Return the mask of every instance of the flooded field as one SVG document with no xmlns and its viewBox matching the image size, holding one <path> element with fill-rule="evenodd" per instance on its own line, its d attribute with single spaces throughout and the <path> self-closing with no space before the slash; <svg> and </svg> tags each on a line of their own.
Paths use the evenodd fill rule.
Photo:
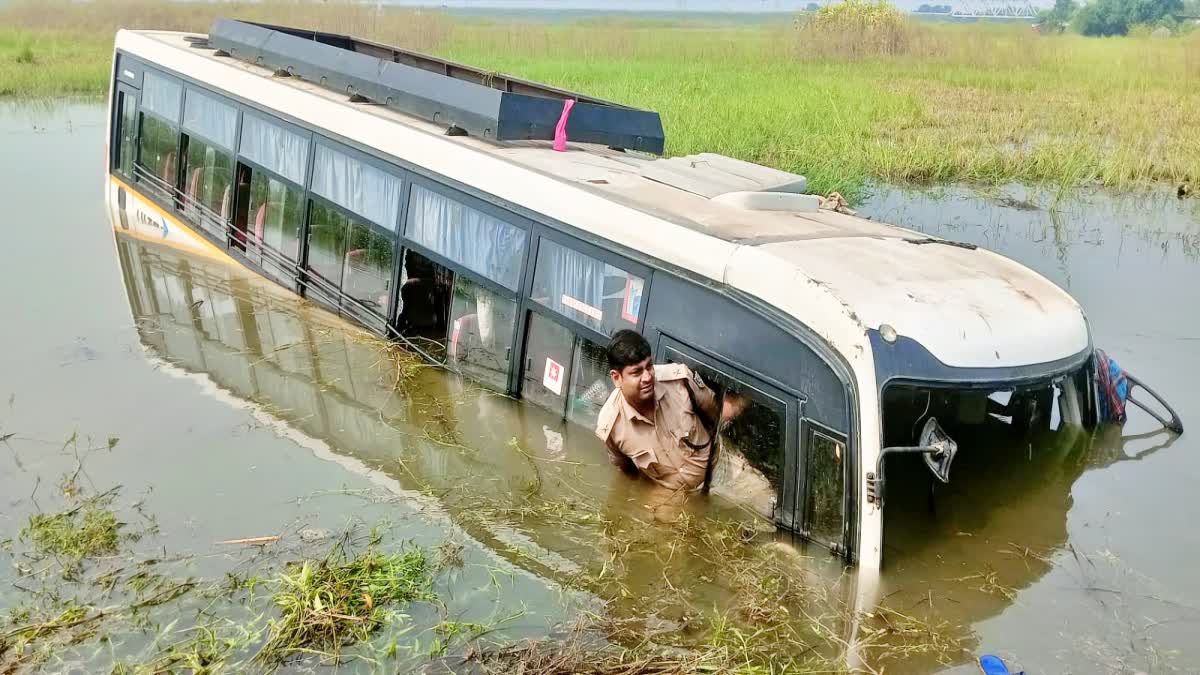
<svg viewBox="0 0 1200 675">
<path fill-rule="evenodd" d="M 877 579 L 843 567 L 833 558 L 774 535 L 719 497 L 667 505 L 611 467 L 591 431 L 423 364 L 245 270 L 121 234 L 115 237 L 102 201 L 104 110 L 98 105 L 0 109 L 0 144 L 7 159 L 0 172 L 7 207 L 0 301 L 0 605 L 0 670 L 132 672 L 254 665 L 304 671 L 331 667 L 330 647 L 279 651 L 288 605 L 306 559 L 322 570 L 373 551 L 412 575 L 413 588 L 366 592 L 394 600 L 375 631 L 344 649 L 338 670 L 465 672 L 464 656 L 497 653 L 524 639 L 583 642 L 688 647 L 700 655 L 671 657 L 721 670 L 761 662 L 769 653 L 813 668 L 975 673 L 974 656 L 996 652 L 1027 672 L 1193 672 L 1200 668 L 1200 578 L 1194 571 L 1200 540 L 1190 523 L 1200 512 L 1187 498 L 1200 476 L 1196 432 L 1174 439 L 1135 411 L 1128 426 L 1087 436 L 1044 430 L 1018 435 L 1003 431 L 962 445 L 952 482 L 932 492 L 923 475 L 899 464 L 892 485 L 913 485 L 889 499 L 885 569 Z M 1194 426 L 1200 409 L 1196 351 L 1200 343 L 1200 218 L 1195 200 L 1081 194 L 1061 201 L 1015 187 L 987 196 L 960 189 L 878 191 L 861 212 L 935 235 L 985 246 L 1031 266 L 1071 292 L 1087 310 L 1097 344 L 1158 390 Z M 96 527 L 82 552 L 54 537 L 52 513 Z"/>
</svg>

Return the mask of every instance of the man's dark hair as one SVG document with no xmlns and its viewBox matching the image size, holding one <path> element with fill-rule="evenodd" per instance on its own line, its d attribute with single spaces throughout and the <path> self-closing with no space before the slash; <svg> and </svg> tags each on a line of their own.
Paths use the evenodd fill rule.
<svg viewBox="0 0 1200 675">
<path fill-rule="evenodd" d="M 622 329 L 613 335 L 607 348 L 607 358 L 610 368 L 619 372 L 628 366 L 639 363 L 651 356 L 651 347 L 647 340 L 634 330 Z"/>
</svg>

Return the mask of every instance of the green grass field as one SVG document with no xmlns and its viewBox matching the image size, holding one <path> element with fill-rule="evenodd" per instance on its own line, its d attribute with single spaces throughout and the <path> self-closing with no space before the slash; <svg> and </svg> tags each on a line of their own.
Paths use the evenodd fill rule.
<svg viewBox="0 0 1200 675">
<path fill-rule="evenodd" d="M 1200 32 L 1171 39 L 1038 36 L 1027 26 L 905 24 L 882 51 L 857 34 L 816 33 L 791 26 L 737 27 L 607 21 L 544 25 L 457 20 L 439 14 L 384 11 L 338 3 L 173 4 L 108 0 L 83 5 L 51 0 L 15 3 L 0 13 L 0 96 L 100 95 L 105 89 L 113 33 L 120 26 L 204 30 L 216 12 L 358 34 L 661 112 L 666 126 L 669 154 L 715 151 L 808 175 L 813 191 L 858 195 L 869 180 L 913 185 L 965 181 L 987 186 L 1023 182 L 1066 187 L 1097 184 L 1123 190 L 1161 182 L 1171 185 L 1200 178 Z"/>
</svg>

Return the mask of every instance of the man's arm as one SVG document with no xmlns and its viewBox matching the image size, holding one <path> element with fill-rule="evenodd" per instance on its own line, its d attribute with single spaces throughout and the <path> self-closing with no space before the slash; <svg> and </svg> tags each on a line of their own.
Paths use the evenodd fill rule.
<svg viewBox="0 0 1200 675">
<path fill-rule="evenodd" d="M 714 423 L 721 422 L 727 422 L 741 415 L 747 406 L 747 399 L 743 396 L 734 392 L 726 391 L 719 401 L 715 391 L 705 384 L 702 377 L 689 369 L 689 377 L 695 397 L 696 404 Z"/>
<path fill-rule="evenodd" d="M 704 379 L 689 368 L 688 373 L 688 379 L 694 398 L 695 403 L 714 425 L 718 420 L 719 409 L 716 392 L 704 383 Z"/>
<path fill-rule="evenodd" d="M 620 468 L 623 473 L 630 476 L 637 476 L 640 472 L 633 459 L 622 452 L 617 448 L 610 436 L 605 443 L 608 450 L 610 463 Z"/>
</svg>

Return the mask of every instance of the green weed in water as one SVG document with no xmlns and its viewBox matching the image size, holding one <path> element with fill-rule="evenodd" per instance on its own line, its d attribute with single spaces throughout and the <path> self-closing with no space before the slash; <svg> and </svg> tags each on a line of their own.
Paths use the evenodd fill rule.
<svg viewBox="0 0 1200 675">
<path fill-rule="evenodd" d="M 401 553 L 389 554 L 378 551 L 373 544 L 361 555 L 351 556 L 339 542 L 324 560 L 303 562 L 292 566 L 278 580 L 273 599 L 281 615 L 271 623 L 269 638 L 256 658 L 264 664 L 278 664 L 298 653 L 317 653 L 336 657 L 342 648 L 369 639 L 373 633 L 396 616 L 388 607 L 417 600 L 431 600 L 431 566 L 423 550 L 414 548 Z"/>
<path fill-rule="evenodd" d="M 107 497 L 101 496 L 85 500 L 75 508 L 55 514 L 36 514 L 30 517 L 28 524 L 19 534 L 22 539 L 30 542 L 40 554 L 63 557 L 67 562 L 76 564 L 86 558 L 90 558 L 116 553 L 119 543 L 119 531 L 122 525 L 108 506 Z"/>
<path fill-rule="evenodd" d="M 195 675 L 212 675 L 246 671 L 246 664 L 238 660 L 237 655 L 261 638 L 261 631 L 257 624 L 239 625 L 227 620 L 214 620 L 182 631 L 187 637 L 179 641 L 168 644 L 152 659 L 143 663 L 119 662 L 114 665 L 111 675 L 156 675 L 169 672 L 186 672 Z"/>
<path fill-rule="evenodd" d="M 433 631 L 436 637 L 429 651 L 429 656 L 435 658 L 445 655 L 450 647 L 457 641 L 470 641 L 492 630 L 490 626 L 475 622 L 443 621 L 434 627 Z"/>
</svg>

